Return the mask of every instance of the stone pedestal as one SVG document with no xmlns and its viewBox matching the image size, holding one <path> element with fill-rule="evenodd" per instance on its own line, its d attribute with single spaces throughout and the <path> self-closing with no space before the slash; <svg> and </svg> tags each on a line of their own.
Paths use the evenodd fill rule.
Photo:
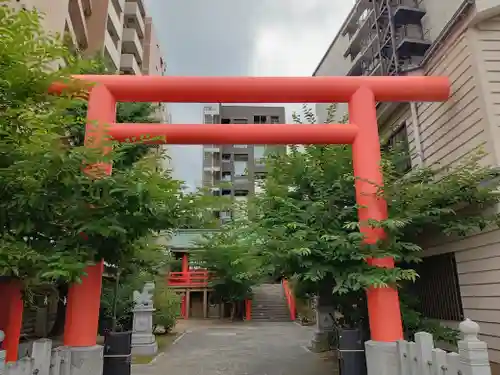
<svg viewBox="0 0 500 375">
<path fill-rule="evenodd" d="M 151 307 L 136 307 L 133 311 L 134 318 L 133 319 L 132 348 L 132 354 L 137 355 L 155 355 L 158 350 L 157 342 L 153 333 L 153 313 L 155 309 Z"/>
<path fill-rule="evenodd" d="M 335 314 L 335 309 L 331 306 L 317 306 L 316 311 L 316 329 L 314 333 L 314 336 L 311 341 L 309 349 L 314 352 L 324 352 L 330 350 L 330 344 L 332 340 L 334 332 L 334 322 L 330 314 Z"/>
<path fill-rule="evenodd" d="M 134 291 L 133 296 L 135 304 L 133 311 L 133 322 L 132 345 L 132 354 L 137 355 L 154 355 L 158 352 L 158 347 L 153 330 L 153 313 L 155 310 L 153 306 L 153 294 L 155 287 L 154 283 L 149 282 L 144 285 L 142 292 Z"/>
</svg>

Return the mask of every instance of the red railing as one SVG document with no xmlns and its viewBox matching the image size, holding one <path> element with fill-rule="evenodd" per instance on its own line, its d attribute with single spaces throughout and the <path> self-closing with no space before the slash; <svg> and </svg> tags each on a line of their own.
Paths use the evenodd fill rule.
<svg viewBox="0 0 500 375">
<path fill-rule="evenodd" d="M 206 270 L 192 270 L 194 271 L 182 272 L 170 272 L 167 277 L 167 282 L 169 286 L 174 286 L 197 287 L 203 287 L 208 286 L 209 278 L 209 272 Z"/>
<path fill-rule="evenodd" d="M 285 296 L 287 300 L 287 303 L 289 308 L 291 320 L 294 321 L 296 320 L 296 308 L 295 299 L 292 291 L 289 284 L 288 280 L 284 279 L 283 279 L 282 283 L 284 290 Z"/>
</svg>

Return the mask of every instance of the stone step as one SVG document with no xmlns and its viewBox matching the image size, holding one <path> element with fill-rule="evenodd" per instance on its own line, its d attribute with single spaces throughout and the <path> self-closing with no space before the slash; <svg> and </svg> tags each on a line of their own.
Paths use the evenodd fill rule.
<svg viewBox="0 0 500 375">
<path fill-rule="evenodd" d="M 252 317 L 253 322 L 254 321 L 263 322 L 291 322 L 291 321 L 290 317 L 284 318 L 286 317 L 280 318 L 266 318 Z"/>
</svg>

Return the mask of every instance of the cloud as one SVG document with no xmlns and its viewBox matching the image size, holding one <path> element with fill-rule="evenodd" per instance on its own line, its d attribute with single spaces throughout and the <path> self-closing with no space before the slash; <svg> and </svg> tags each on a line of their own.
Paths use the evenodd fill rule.
<svg viewBox="0 0 500 375">
<path fill-rule="evenodd" d="M 151 15 L 167 64 L 167 72 L 172 75 L 231 76 L 310 76 L 319 62 L 353 4 L 353 0 L 192 0 L 146 0 L 148 11 Z M 192 146 L 174 146 L 171 152 L 174 175 L 192 185 L 200 184 L 202 172 L 202 152 L 200 147 Z M 174 123 L 199 123 L 202 119 L 202 104 L 171 104 L 170 108 Z M 288 118 L 297 106 L 287 105 Z"/>
<path fill-rule="evenodd" d="M 353 5 L 350 1 L 342 0 L 333 1 L 329 0 L 275 0 L 266 3 L 266 7 L 262 10 L 256 34 L 251 67 L 249 75 L 262 76 L 311 76 Z M 286 105 L 287 121 L 291 122 L 291 116 L 294 111 L 300 112 L 301 104 Z"/>
<path fill-rule="evenodd" d="M 352 6 L 349 1 L 315 0 L 302 1 L 298 0 L 275 0 L 262 3 L 266 4 L 261 11 L 258 28 L 257 26 L 250 73 L 254 75 L 279 76 L 310 76 L 325 52 Z"/>
</svg>

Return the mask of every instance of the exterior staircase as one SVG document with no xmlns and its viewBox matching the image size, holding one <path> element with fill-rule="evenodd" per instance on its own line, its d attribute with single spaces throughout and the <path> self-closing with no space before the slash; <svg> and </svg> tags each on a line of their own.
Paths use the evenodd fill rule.
<svg viewBox="0 0 500 375">
<path fill-rule="evenodd" d="M 252 302 L 252 320 L 255 321 L 284 322 L 290 322 L 291 320 L 289 308 L 285 296 L 282 284 L 263 284 L 252 289 L 254 294 Z"/>
</svg>

